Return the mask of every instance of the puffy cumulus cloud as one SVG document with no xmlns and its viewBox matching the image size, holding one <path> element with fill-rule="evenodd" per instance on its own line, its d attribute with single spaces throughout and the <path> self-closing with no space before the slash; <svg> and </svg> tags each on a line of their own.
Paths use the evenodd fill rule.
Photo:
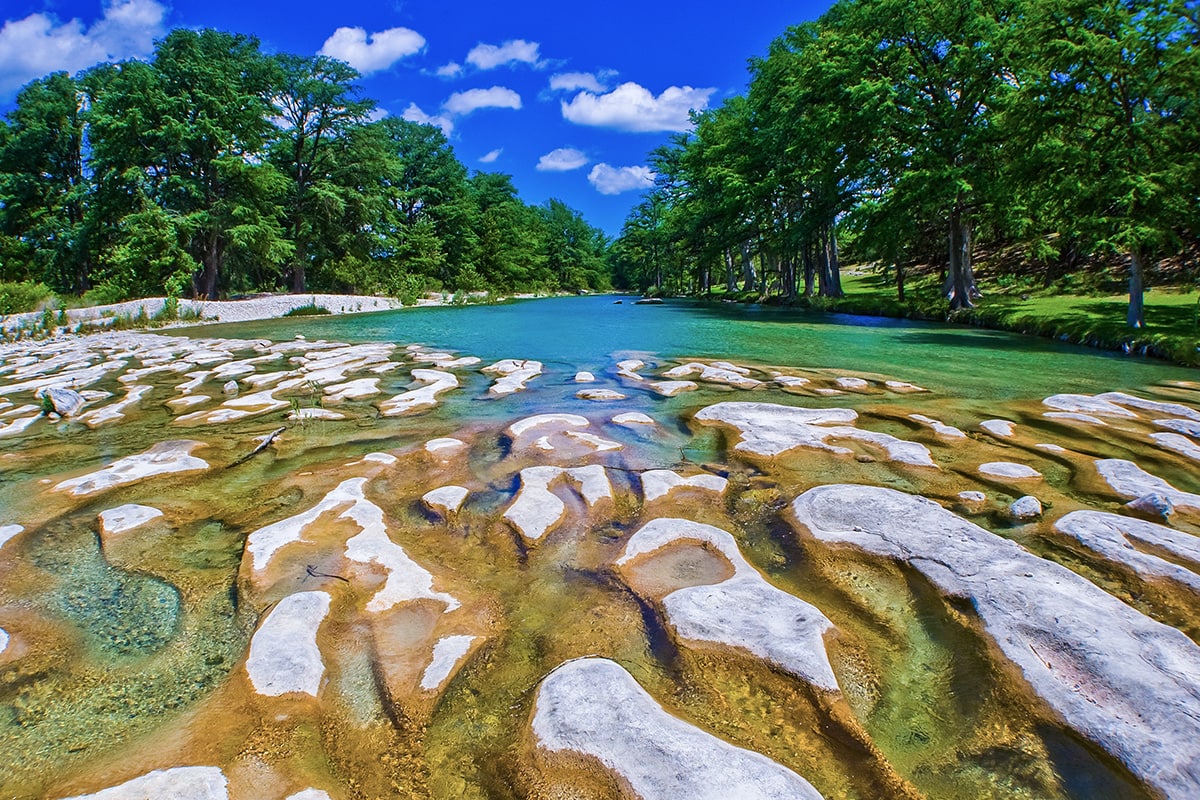
<svg viewBox="0 0 1200 800">
<path fill-rule="evenodd" d="M 386 69 L 401 59 L 419 52 L 425 47 L 426 41 L 422 35 L 410 29 L 402 27 L 393 28 L 369 34 L 362 27 L 340 27 L 325 41 L 318 54 L 345 61 L 364 75 Z"/>
<path fill-rule="evenodd" d="M 401 115 L 403 119 L 420 124 L 432 125 L 439 128 L 448 136 L 452 133 L 454 126 L 453 120 L 448 115 L 429 115 L 414 102 L 409 105 Z"/>
<path fill-rule="evenodd" d="M 599 163 L 592 168 L 588 175 L 588 181 L 603 195 L 614 195 L 629 191 L 642 190 L 653 187 L 656 174 L 645 166 L 613 167 L 606 163 Z"/>
<path fill-rule="evenodd" d="M 498 159 L 502 152 L 502 148 L 498 148 L 490 151 L 477 160 L 481 163 L 490 164 L 495 162 Z"/>
<path fill-rule="evenodd" d="M 463 66 L 455 62 L 451 62 L 436 69 L 434 74 L 439 77 L 448 78 L 452 78 L 457 76 L 462 73 Z"/>
<path fill-rule="evenodd" d="M 499 45 L 495 45 L 480 43 L 470 50 L 466 58 L 468 63 L 482 70 L 488 70 L 511 64 L 526 63 L 536 67 L 540 62 L 539 49 L 540 43 L 517 39 L 507 41 Z"/>
<path fill-rule="evenodd" d="M 61 24 L 45 13 L 35 13 L 18 20 L 6 21 L 0 31 L 0 96 L 10 95 L 27 82 L 55 71 L 75 72 L 98 63 L 148 55 L 152 51 L 154 39 L 162 35 L 166 8 L 155 0 L 118 0 L 103 5 L 101 18 L 87 28 L 78 17 Z"/>
<path fill-rule="evenodd" d="M 487 89 L 473 89 L 452 94 L 443 104 L 443 109 L 452 116 L 461 116 L 482 108 L 506 108 L 518 110 L 522 107 L 521 97 L 515 91 L 501 86 L 494 86 Z"/>
<path fill-rule="evenodd" d="M 716 88 L 669 87 L 656 97 L 648 90 L 635 82 L 625 82 L 606 94 L 583 91 L 570 100 L 561 103 L 563 117 L 573 123 L 632 132 L 683 132 L 691 129 L 689 110 L 704 110 Z"/>
<path fill-rule="evenodd" d="M 367 120 L 370 122 L 377 122 L 389 116 L 389 112 L 387 110 L 380 107 L 376 107 L 367 114 Z"/>
<path fill-rule="evenodd" d="M 595 74 L 584 72 L 572 72 L 552 75 L 549 82 L 550 89 L 556 91 L 571 91 L 584 90 L 597 94 L 603 93 L 606 88 Z"/>
<path fill-rule="evenodd" d="M 577 169 L 586 165 L 591 160 L 582 152 L 573 148 L 558 148 L 542 156 L 536 165 L 536 169 L 540 171 L 568 171 Z"/>
</svg>

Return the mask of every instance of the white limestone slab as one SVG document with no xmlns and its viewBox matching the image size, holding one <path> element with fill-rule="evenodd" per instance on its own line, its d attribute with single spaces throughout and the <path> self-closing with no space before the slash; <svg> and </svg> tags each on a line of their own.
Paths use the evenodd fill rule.
<svg viewBox="0 0 1200 800">
<path fill-rule="evenodd" d="M 1187 437 L 1176 433 L 1164 432 L 1150 433 L 1150 438 L 1160 447 L 1176 452 L 1194 461 L 1200 461 L 1200 446 Z"/>
<path fill-rule="evenodd" d="M 126 396 L 121 400 L 80 415 L 79 420 L 92 429 L 124 419 L 127 410 L 139 404 L 141 398 L 152 390 L 153 386 L 142 384 L 134 384 L 127 387 Z"/>
<path fill-rule="evenodd" d="M 315 420 L 330 421 L 338 421 L 347 419 L 345 414 L 322 407 L 303 407 L 305 408 L 294 409 L 289 412 L 287 419 L 293 421 Z"/>
<path fill-rule="evenodd" d="M 279 601 L 260 625 L 252 638 L 245 667 L 256 693 L 267 696 L 278 696 L 291 693 L 302 693 L 317 697 L 324 673 L 324 663 L 316 639 L 319 628 L 330 610 L 331 596 L 322 591 L 308 591 L 290 595 Z"/>
<path fill-rule="evenodd" d="M 431 661 L 423 673 L 420 684 L 421 688 L 427 691 L 440 689 L 448 680 L 470 650 L 471 645 L 478 637 L 470 635 L 453 635 L 441 638 L 434 646 Z"/>
<path fill-rule="evenodd" d="M 193 450 L 207 446 L 201 442 L 189 440 L 167 440 L 156 444 L 143 453 L 125 457 L 98 471 L 60 482 L 52 490 L 56 492 L 67 492 L 76 497 L 89 495 L 163 475 L 203 470 L 210 468 L 208 463 L 190 454 Z"/>
<path fill-rule="evenodd" d="M 1117 417 L 1136 418 L 1137 414 L 1109 400 L 1082 394 L 1058 394 L 1044 399 L 1042 404 L 1056 411 L 1076 414 L 1110 416 Z"/>
<path fill-rule="evenodd" d="M 628 427 L 652 426 L 657 424 L 655 420 L 643 413 L 639 412 L 626 412 L 614 416 L 611 420 L 613 424 Z"/>
<path fill-rule="evenodd" d="M 458 387 L 460 382 L 454 374 L 438 370 L 424 369 L 413 369 L 411 373 L 413 379 L 423 385 L 382 402 L 378 406 L 384 416 L 397 416 L 435 407 L 438 403 L 438 395 Z"/>
<path fill-rule="evenodd" d="M 698 385 L 695 382 L 683 380 L 675 380 L 671 381 L 659 381 L 648 383 L 649 388 L 658 394 L 667 397 L 673 397 L 685 391 L 694 391 L 698 389 Z"/>
<path fill-rule="evenodd" d="M 1106 422 L 1098 417 L 1089 414 L 1077 412 L 1043 412 L 1042 416 L 1047 419 L 1061 421 L 1078 422 L 1093 425 L 1107 426 Z"/>
<path fill-rule="evenodd" d="M 379 378 L 364 378 L 342 383 L 325 386 L 324 391 L 327 401 L 334 403 L 338 403 L 348 400 L 356 400 L 374 396 L 380 393 L 379 384 Z"/>
<path fill-rule="evenodd" d="M 8 541 L 24 531 L 24 526 L 17 524 L 5 524 L 0 526 L 0 547 L 3 547 Z"/>
<path fill-rule="evenodd" d="M 919 386 L 907 382 L 892 380 L 887 380 L 884 385 L 893 392 L 902 393 L 909 393 L 926 392 L 927 390 Z"/>
<path fill-rule="evenodd" d="M 957 439 L 963 439 L 967 438 L 965 433 L 960 429 L 924 415 L 918 414 L 911 414 L 907 416 L 914 421 L 932 429 L 935 434 L 942 438 Z"/>
<path fill-rule="evenodd" d="M 690 362 L 663 372 L 663 377 L 675 379 L 694 377 L 701 381 L 728 385 L 743 389 L 752 389 L 762 385 L 761 381 L 748 377 L 748 371 L 743 368 L 730 369 L 735 365 L 726 364 L 721 367 L 717 362 L 711 365 L 698 362 Z"/>
<path fill-rule="evenodd" d="M 469 490 L 460 486 L 449 485 L 433 489 L 422 496 L 421 500 L 428 509 L 445 517 L 449 517 L 459 511 L 469 495 Z"/>
<path fill-rule="evenodd" d="M 9 633 L 0 627 L 0 655 L 2 655 L 7 649 L 10 639 Z"/>
<path fill-rule="evenodd" d="M 1168 500 L 1172 506 L 1193 511 L 1200 511 L 1200 495 L 1177 489 L 1166 481 L 1147 472 L 1131 461 L 1119 459 L 1103 459 L 1095 462 L 1095 466 L 1100 475 L 1117 494 L 1126 499 L 1135 499 L 1150 495 L 1160 495 Z"/>
<path fill-rule="evenodd" d="M 133 504 L 127 504 L 100 512 L 99 519 L 102 537 L 120 534 L 146 524 L 153 520 L 164 516 L 163 512 L 159 509 L 143 505 Z"/>
<path fill-rule="evenodd" d="M 498 376 L 489 389 L 489 394 L 496 396 L 505 396 L 526 389 L 528 382 L 542 373 L 543 366 L 541 362 L 530 360 L 521 360 L 507 359 L 495 363 L 487 367 L 482 368 L 482 372 Z"/>
<path fill-rule="evenodd" d="M 861 378 L 844 376 L 836 378 L 835 382 L 838 388 L 854 391 L 861 391 L 869 388 L 869 382 Z"/>
<path fill-rule="evenodd" d="M 647 365 L 644 361 L 637 359 L 626 359 L 617 363 L 617 374 L 621 377 L 636 381 L 640 381 L 644 380 L 643 376 L 637 373 Z"/>
<path fill-rule="evenodd" d="M 354 478 L 344 481 L 323 497 L 316 505 L 305 511 L 251 532 L 247 538 L 245 550 L 252 558 L 252 568 L 257 571 L 265 569 L 275 554 L 283 547 L 294 542 L 302 541 L 305 528 L 314 523 L 321 515 L 357 501 L 366 478 Z"/>
<path fill-rule="evenodd" d="M 576 398 L 598 402 L 615 401 L 626 399 L 626 395 L 614 390 L 606 389 L 586 389 L 576 392 Z"/>
<path fill-rule="evenodd" d="M 309 788 L 288 796 L 285 800 L 332 800 L 327 792 L 313 788 Z"/>
<path fill-rule="evenodd" d="M 466 443 L 458 439 L 447 437 L 433 439 L 425 443 L 424 448 L 426 452 L 444 459 L 452 458 L 466 450 L 468 446 Z"/>
<path fill-rule="evenodd" d="M 1005 480 L 1037 480 L 1043 477 L 1041 473 L 1029 466 L 1022 464 L 1010 462 L 989 462 L 979 465 L 977 471 L 982 475 L 989 478 Z"/>
<path fill-rule="evenodd" d="M 228 800 L 228 787 L 226 779 L 220 768 L 194 766 L 157 770 L 146 774 L 119 785 L 90 794 L 71 797 L 65 800 Z"/>
<path fill-rule="evenodd" d="M 997 419 L 991 419 L 979 423 L 979 427 L 986 432 L 998 438 L 1010 438 L 1014 436 L 1015 430 L 1015 423 L 1007 420 Z"/>
<path fill-rule="evenodd" d="M 0 424 L 0 437 L 12 436 L 22 433 L 40 418 L 41 414 L 34 414 L 30 416 L 17 418 L 7 423 Z"/>
<path fill-rule="evenodd" d="M 574 381 L 578 383 L 587 383 L 594 382 L 596 379 L 593 373 L 586 371 L 578 371 L 574 377 Z"/>
<path fill-rule="evenodd" d="M 880 487 L 835 485 L 809 489 L 792 504 L 796 520 L 816 538 L 830 544 L 854 547 L 910 565 L 948 596 L 969 601 L 1002 653 L 1020 668 L 1027 682 L 1068 725 L 1106 750 L 1156 791 L 1168 797 L 1200 797 L 1200 648 L 1180 631 L 1150 619 L 1065 567 L 1032 554 L 1011 541 L 976 526 L 927 499 Z"/>
<path fill-rule="evenodd" d="M 1009 507 L 1009 513 L 1012 518 L 1019 521 L 1027 521 L 1039 518 L 1043 512 L 1043 508 L 1039 499 L 1030 495 L 1025 495 L 1012 502 Z"/>
<path fill-rule="evenodd" d="M 731 800 L 819 800 L 821 796 L 805 779 L 762 755 L 733 746 L 667 713 L 621 666 L 607 659 L 588 658 L 564 663 L 545 678 L 538 689 L 532 728 L 540 746 L 551 751 L 569 751 L 593 757 L 626 781 L 642 800 Z"/>
<path fill-rule="evenodd" d="M 647 470 L 640 474 L 644 501 L 650 502 L 667 496 L 677 489 L 686 488 L 705 490 L 721 495 L 727 490 L 728 482 L 726 478 L 708 473 L 701 473 L 684 478 L 672 470 Z"/>
<path fill-rule="evenodd" d="M 1129 567 L 1142 576 L 1170 579 L 1200 594 L 1200 538 L 1165 526 L 1121 515 L 1097 511 L 1083 510 L 1069 513 L 1053 524 L 1055 531 L 1074 538 L 1090 550 L 1109 560 Z M 1190 569 L 1154 554 L 1153 550 L 1163 551 L 1186 563 L 1194 566 Z"/>
<path fill-rule="evenodd" d="M 801 388 L 812 382 L 807 378 L 798 376 L 780 375 L 773 376 L 773 382 L 786 389 L 796 389 Z"/>
<path fill-rule="evenodd" d="M 1122 406 L 1164 415 L 1183 418 L 1196 422 L 1200 422 L 1200 411 L 1179 403 L 1156 401 L 1138 397 L 1121 392 L 1114 391 L 1096 395 L 1097 399 Z"/>
<path fill-rule="evenodd" d="M 1200 422 L 1189 420 L 1171 418 L 1173 419 L 1166 419 L 1154 420 L 1154 425 L 1178 433 L 1185 434 L 1194 438 L 1200 439 Z"/>
<path fill-rule="evenodd" d="M 525 418 L 513 423 L 506 429 L 506 433 L 511 439 L 516 440 L 535 430 L 544 431 L 549 428 L 552 433 L 561 432 L 572 429 L 588 427 L 591 423 L 586 418 L 575 414 L 553 413 L 546 413 Z"/>
<path fill-rule="evenodd" d="M 550 490 L 556 482 L 565 478 L 573 485 L 590 509 L 605 500 L 613 500 L 612 486 L 605 469 L 602 465 L 589 465 L 584 467 L 566 468 L 551 466 L 529 467 L 520 471 L 520 487 L 516 497 L 502 517 L 528 542 L 535 542 L 554 529 L 566 516 L 566 504 Z"/>
</svg>

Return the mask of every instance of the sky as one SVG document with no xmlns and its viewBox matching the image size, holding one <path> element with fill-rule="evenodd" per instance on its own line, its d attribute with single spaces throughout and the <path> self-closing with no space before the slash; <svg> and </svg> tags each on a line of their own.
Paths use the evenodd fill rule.
<svg viewBox="0 0 1200 800">
<path fill-rule="evenodd" d="M 347 61 L 362 73 L 361 91 L 388 114 L 437 125 L 447 132 L 458 158 L 470 169 L 508 173 L 525 201 L 537 204 L 556 197 L 582 212 L 589 222 L 613 236 L 653 179 L 649 152 L 690 128 L 688 110 L 713 108 L 747 88 L 749 58 L 765 55 L 770 42 L 790 26 L 819 17 L 831 0 L 752 0 L 742 3 L 705 0 L 683 3 L 612 0 L 601 2 L 480 2 L 461 0 L 358 2 L 180 0 L 7 0 L 0 7 L 0 112 L 11 110 L 18 88 L 30 80 L 60 69 L 74 72 L 99 62 L 148 57 L 156 40 L 175 27 L 214 28 L 257 36 L 266 52 L 321 53 Z"/>
</svg>

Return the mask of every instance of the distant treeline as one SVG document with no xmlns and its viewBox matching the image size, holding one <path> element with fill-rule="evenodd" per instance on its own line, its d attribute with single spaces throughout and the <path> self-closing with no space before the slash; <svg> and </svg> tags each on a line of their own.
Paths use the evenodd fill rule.
<svg viewBox="0 0 1200 800">
<path fill-rule="evenodd" d="M 323 56 L 265 55 L 254 38 L 215 31 L 177 30 L 158 43 L 152 60 L 100 65 L 74 77 L 61 72 L 28 84 L 18 95 L 16 107 L 0 125 L 0 281 L 38 281 L 57 291 L 107 300 L 166 293 L 214 298 L 221 294 L 277 289 L 382 293 L 409 299 L 427 290 L 556 291 L 607 287 L 604 237 L 575 211 L 555 199 L 537 208 L 522 203 L 508 175 L 466 170 L 439 129 L 379 115 L 373 102 L 359 97 L 354 68 Z"/>
<path fill-rule="evenodd" d="M 842 0 L 818 21 L 792 28 L 773 43 L 766 57 L 752 61 L 750 90 L 697 117 L 696 131 L 655 152 L 658 186 L 629 217 L 613 249 L 616 282 L 668 291 L 705 291 L 710 287 L 840 296 L 839 249 L 851 249 L 856 259 L 894 267 L 902 301 L 906 263 L 945 264 L 944 292 L 951 310 L 970 307 L 978 295 L 971 257 L 979 245 L 1023 245 L 1026 262 L 1050 271 L 1069 270 L 1098 254 L 1119 254 L 1129 262 L 1130 326 L 1142 326 L 1143 271 L 1149 262 L 1194 246 L 1200 231 L 1200 1 L 1173 0 Z"/>
</svg>

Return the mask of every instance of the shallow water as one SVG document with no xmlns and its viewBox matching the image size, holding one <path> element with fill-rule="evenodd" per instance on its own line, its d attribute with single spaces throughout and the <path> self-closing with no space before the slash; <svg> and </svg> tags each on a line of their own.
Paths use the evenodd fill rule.
<svg viewBox="0 0 1200 800">
<path fill-rule="evenodd" d="M 335 797 L 615 797 L 624 792 L 620 777 L 592 762 L 548 754 L 528 727 L 540 680 L 566 660 L 595 654 L 618 661 L 667 711 L 738 746 L 757 751 L 804 776 L 828 798 L 1113 798 L 1153 796 L 1118 760 L 1065 725 L 996 649 L 967 603 L 946 599 L 919 573 L 884 559 L 822 545 L 791 525 L 786 507 L 801 491 L 827 482 L 869 483 L 925 495 L 964 513 L 956 494 L 970 488 L 988 495 L 971 520 L 1083 575 L 1142 612 L 1196 637 L 1200 626 L 1195 595 L 1105 561 L 1053 533 L 1052 521 L 1077 507 L 1120 511 L 1122 502 L 1088 466 L 1093 458 L 1129 458 L 1184 491 L 1200 491 L 1195 463 L 1150 442 L 1154 413 L 1092 425 L 1044 418 L 1041 399 L 1053 393 L 1119 391 L 1197 406 L 1195 371 L 1007 334 L 887 321 L 809 316 L 781 310 L 674 303 L 651 307 L 587 296 L 469 308 L 439 308 L 182 330 L 157 340 L 176 362 L 198 349 L 194 338 L 248 340 L 220 345 L 234 358 L 256 357 L 253 340 L 308 340 L 280 359 L 254 364 L 258 374 L 304 367 L 288 361 L 317 340 L 396 343 L 392 371 L 353 370 L 345 378 L 379 377 L 380 395 L 334 406 L 347 420 L 286 423 L 289 408 L 315 405 L 323 388 L 305 383 L 278 394 L 290 407 L 221 424 L 180 425 L 166 403 L 187 377 L 168 371 L 137 378 L 154 388 L 123 421 L 93 430 L 76 422 L 39 420 L 21 435 L 0 439 L 0 521 L 27 528 L 0 548 L 0 626 L 13 637 L 0 660 L 0 796 L 30 798 L 95 791 L 155 769 L 202 763 L 222 768 L 234 797 L 282 798 L 312 785 Z M 692 543 L 661 551 L 624 572 L 615 565 L 632 533 L 653 518 L 684 517 L 730 531 L 748 563 L 771 583 L 820 609 L 835 627 L 824 642 L 841 692 L 823 692 L 743 650 L 679 639 L 663 613 L 662 597 L 679 587 L 720 583 L 731 574 L 723 558 Z M 729 433 L 691 419 L 696 410 L 727 399 L 859 411 L 858 428 L 925 444 L 936 470 L 888 461 L 878 449 L 855 443 L 849 455 L 802 448 L 768 460 L 736 453 Z M 258 571 L 245 547 L 254 532 L 312 509 L 346 479 L 364 477 L 363 509 L 378 509 L 389 542 L 432 576 L 432 591 L 453 596 L 457 608 L 424 597 L 369 611 L 388 581 L 387 566 L 351 559 L 347 543 L 367 529 L 341 505 L 318 517 Z M 316 634 L 324 673 L 318 696 L 258 694 L 244 663 L 253 632 L 280 599 L 313 589 L 330 593 L 332 608 Z M 528 466 L 606 465 L 613 497 L 590 506 L 566 478 L 550 485 L 565 515 L 541 540 L 524 539 L 504 518 Z M 52 487 L 169 439 L 196 439 L 209 469 L 150 478 L 77 499 Z M 769 384 L 749 391 L 709 383 L 668 400 L 616 371 L 623 358 L 640 358 L 648 381 L 680 361 L 725 359 L 769 382 L 772 369 L 810 378 L 810 386 L 789 393 Z M 460 382 L 433 410 L 382 418 L 375 405 L 410 386 L 414 343 L 484 359 L 478 366 L 453 369 Z M 554 450 L 503 433 L 514 420 L 550 411 L 584 415 L 588 432 L 623 446 L 601 453 L 553 433 Z M 724 475 L 730 482 L 724 496 L 692 489 L 643 502 L 638 474 L 649 468 Z M 546 368 L 523 393 L 493 398 L 481 367 L 503 358 L 540 359 Z M 418 686 L 437 639 L 473 635 L 471 648 L 436 691 Z M 101 535 L 96 514 L 127 502 L 163 509 L 164 518 L 116 536 Z M 429 489 L 451 483 L 471 490 L 464 510 L 445 521 L 418 500 Z M 1028 486 L 981 478 L 975 468 L 986 460 L 1027 463 L 1046 477 Z M 1047 514 L 1030 525 L 1012 526 L 1004 508 L 1026 491 L 1040 497 Z M 628 398 L 603 404 L 575 398 L 579 369 Z M 424 442 L 447 435 L 466 442 L 465 453 L 443 460 L 423 451 Z M 1004 441 L 978 432 L 978 421 L 996 417 L 1017 422 L 1019 435 Z M 968 437 L 948 441 L 908 417 L 915 412 L 961 428 Z M 285 424 L 290 428 L 263 453 L 235 467 L 259 437 Z M 867 378 L 867 390 L 823 395 L 841 375 Z M 648 413 L 658 425 L 622 427 L 610 419 L 625 410 Z M 88 388 L 113 392 L 118 401 L 126 391 L 117 369 Z M 0 385 L 12 383 L 16 353 L 0 349 Z M 209 378 L 199 389 L 219 406 L 224 380 Z M 1182 512 L 1170 524 L 1194 534 L 1200 519 Z M 928 392 L 893 392 L 883 380 L 910 381 Z M 138 336 L 126 333 L 109 355 L 130 352 Z M 13 403 L 34 402 L 31 391 L 10 392 Z M 125 370 L 143 366 L 144 353 L 127 356 Z M 395 458 L 362 462 L 372 452 Z"/>
</svg>

